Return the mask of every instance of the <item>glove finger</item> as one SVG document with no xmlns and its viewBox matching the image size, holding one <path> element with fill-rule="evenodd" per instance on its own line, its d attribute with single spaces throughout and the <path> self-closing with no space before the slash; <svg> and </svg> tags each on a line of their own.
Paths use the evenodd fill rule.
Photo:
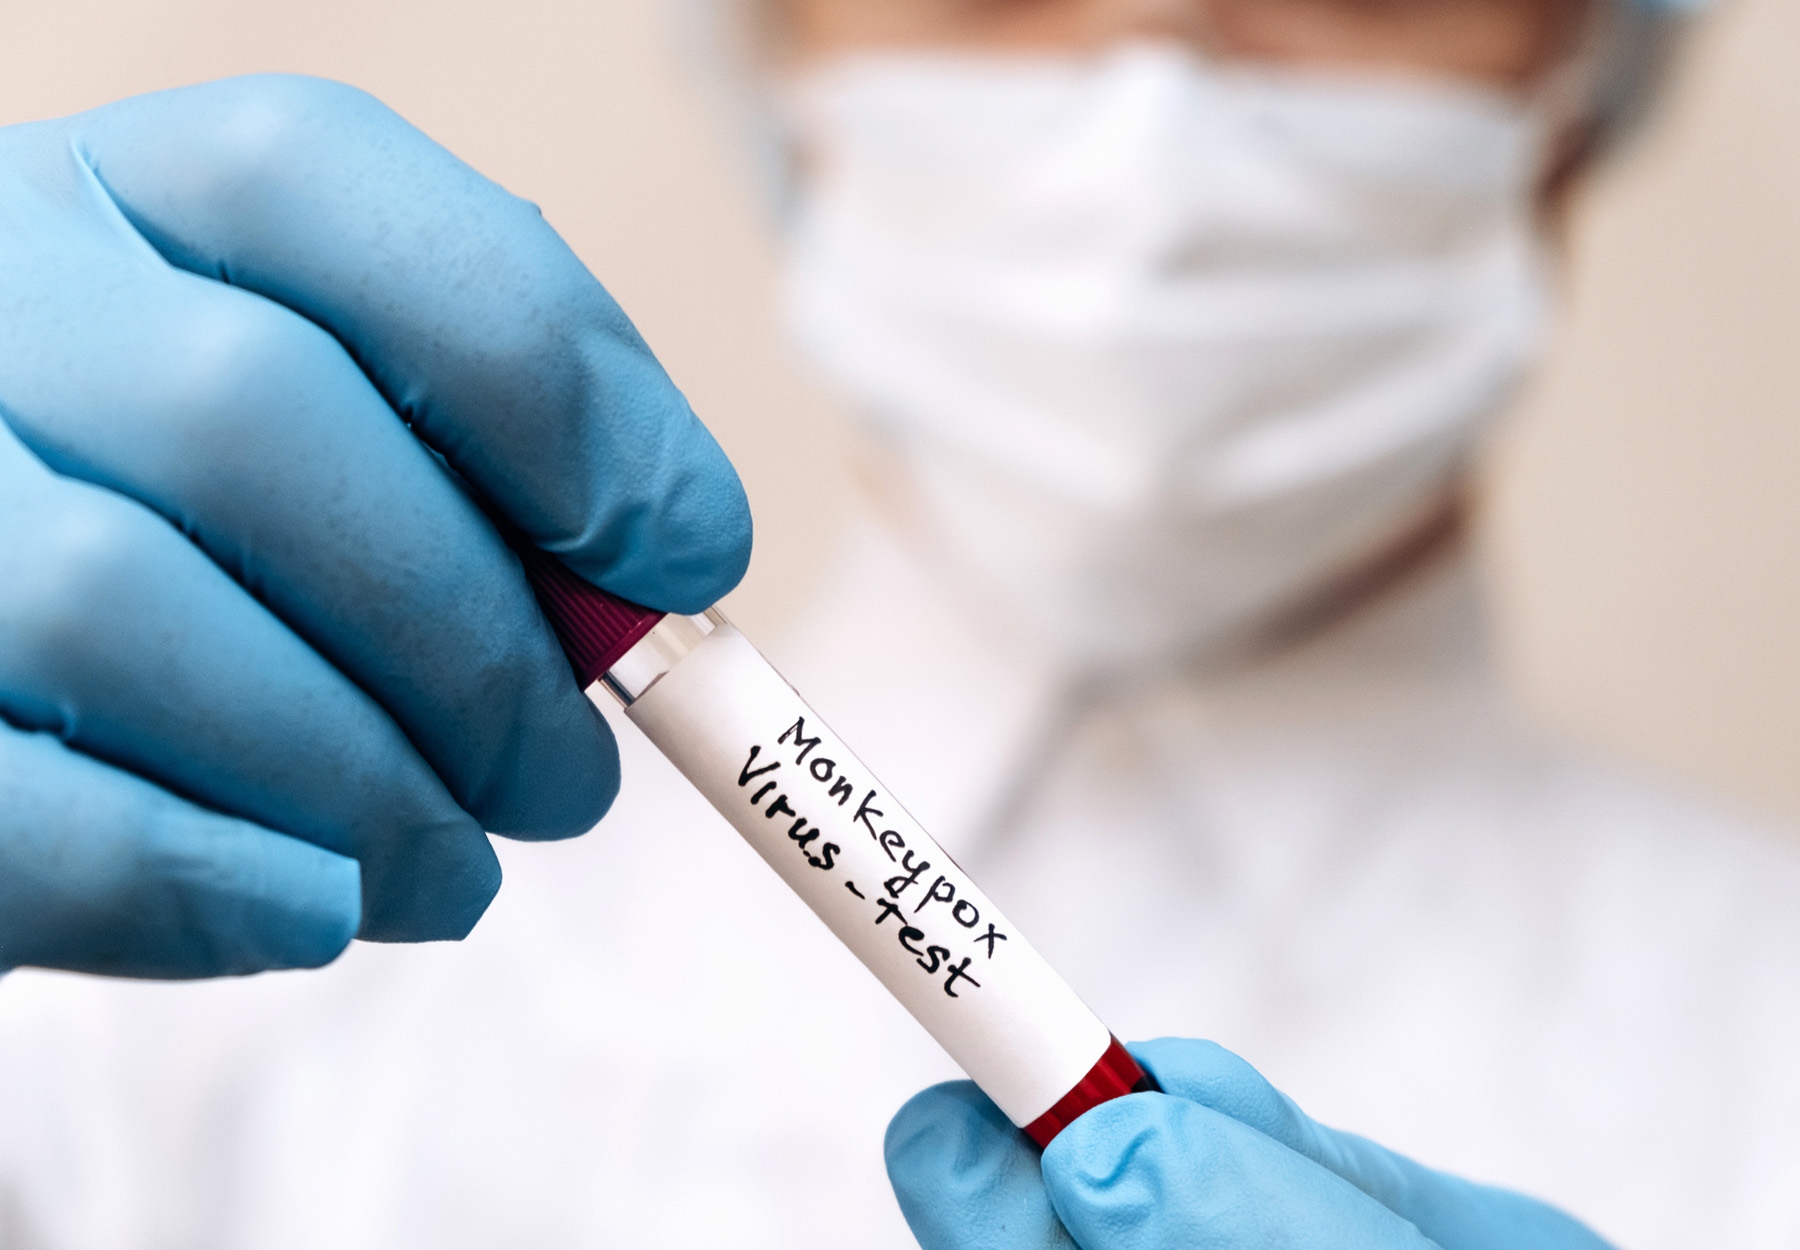
<svg viewBox="0 0 1800 1250">
<path fill-rule="evenodd" d="M 924 1250 L 1070 1250 L 1074 1246 L 1051 1208 L 1040 1177 L 1038 1150 L 971 1081 L 958 1081 L 931 1087 L 909 1100 L 890 1123 L 884 1143 L 888 1174 L 905 1218 Z"/>
<path fill-rule="evenodd" d="M 1059 1135 L 1043 1153 L 1043 1183 L 1057 1215 L 1083 1250 L 1429 1250 L 1434 1246 L 1415 1227 L 1333 1173 L 1228 1116 L 1166 1094 L 1138 1094 L 1109 1102 L 1087 1112 Z"/>
<path fill-rule="evenodd" d="M 169 519 L 395 718 L 465 810 L 493 831 L 531 837 L 570 836 L 592 827 L 617 793 L 619 761 L 610 731 L 577 687 L 517 563 L 486 518 L 398 419 L 338 343 L 314 324 L 266 299 L 171 268 L 145 246 L 66 143 L 35 151 L 37 201 L 12 205 L 24 222 L 0 248 L 0 284 L 22 302 L 53 290 L 56 315 L 0 312 L 9 350 L 0 355 L 0 405 L 15 433 L 58 472 L 109 487 L 144 502 Z M 71 224 L 70 200 L 90 208 Z"/>
<path fill-rule="evenodd" d="M 399 728 L 373 700 L 317 655 L 163 520 L 132 501 L 93 486 L 57 477 L 0 427 L 0 532 L 16 537 L 0 547 L 0 714 L 20 728 L 52 731 L 71 746 L 203 805 L 351 857 L 363 865 L 363 936 L 399 940 L 460 937 L 474 924 L 499 884 L 499 866 L 482 830 L 460 809 Z"/>
<path fill-rule="evenodd" d="M 247 822 L 203 810 L 136 777 L 73 751 L 48 734 L 23 732 L 0 722 L 0 969 L 29 965 L 116 976 L 193 978 L 322 965 L 335 958 L 354 935 L 361 911 L 357 862 Z"/>
<path fill-rule="evenodd" d="M 1218 1111 L 1332 1172 L 1419 1228 L 1435 1242 L 1461 1250 L 1504 1250 L 1524 1244 L 1551 1250 L 1605 1250 L 1607 1242 L 1559 1210 L 1515 1192 L 1484 1185 L 1430 1169 L 1359 1136 L 1318 1125 L 1241 1058 L 1211 1042 L 1168 1038 L 1130 1046 L 1131 1052 L 1169 1095 Z"/>
<path fill-rule="evenodd" d="M 750 552 L 750 514 L 735 473 L 625 316 L 536 210 L 471 170 L 366 94 L 319 80 L 270 76 L 221 82 L 128 100 L 78 119 L 78 140 L 125 214 L 172 264 L 258 292 L 298 311 L 336 335 L 415 430 L 530 537 L 592 582 L 649 606 L 691 613 L 711 604 L 740 579 Z"/>
</svg>

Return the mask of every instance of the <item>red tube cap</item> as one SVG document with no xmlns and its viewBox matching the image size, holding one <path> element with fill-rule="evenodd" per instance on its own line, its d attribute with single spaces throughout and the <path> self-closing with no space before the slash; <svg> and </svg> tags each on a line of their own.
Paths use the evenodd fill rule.
<svg viewBox="0 0 1800 1250">
<path fill-rule="evenodd" d="M 1156 1092 L 1161 1088 L 1136 1062 L 1115 1036 L 1100 1059 L 1082 1080 L 1049 1110 L 1025 1128 L 1025 1132 L 1041 1147 L 1047 1147 L 1058 1134 L 1083 1113 L 1102 1103 L 1135 1092 Z"/>
</svg>

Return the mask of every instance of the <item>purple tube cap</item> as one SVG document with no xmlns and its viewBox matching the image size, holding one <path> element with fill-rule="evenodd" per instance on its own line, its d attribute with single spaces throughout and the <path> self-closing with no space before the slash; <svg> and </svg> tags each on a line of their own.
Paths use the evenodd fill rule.
<svg viewBox="0 0 1800 1250">
<path fill-rule="evenodd" d="M 602 590 L 573 573 L 554 556 L 521 542 L 514 546 L 542 610 L 558 638 L 583 690 L 611 668 L 667 614 L 641 606 Z"/>
</svg>

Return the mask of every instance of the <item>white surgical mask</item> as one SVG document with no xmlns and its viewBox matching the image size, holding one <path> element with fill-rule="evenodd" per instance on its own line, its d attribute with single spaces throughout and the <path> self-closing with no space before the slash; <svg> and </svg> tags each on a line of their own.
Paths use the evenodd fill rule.
<svg viewBox="0 0 1800 1250">
<path fill-rule="evenodd" d="M 795 82 L 786 104 L 808 168 L 790 241 L 788 311 L 802 342 L 894 446 L 941 557 L 1075 664 L 1137 664 L 1176 657 L 1243 631 L 1391 541 L 1444 489 L 1536 350 L 1546 304 L 1532 212 L 1541 130 L 1524 104 L 1472 86 L 1219 67 L 1177 47 L 1143 43 L 1086 59 L 889 54 L 840 60 Z"/>
</svg>

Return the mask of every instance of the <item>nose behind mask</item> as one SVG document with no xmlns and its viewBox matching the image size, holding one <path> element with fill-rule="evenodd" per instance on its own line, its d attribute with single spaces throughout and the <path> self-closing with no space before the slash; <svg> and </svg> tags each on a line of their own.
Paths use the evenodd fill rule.
<svg viewBox="0 0 1800 1250">
<path fill-rule="evenodd" d="M 1547 304 L 1532 212 L 1542 130 L 1528 107 L 1491 92 L 1446 84 L 1321 77 L 1214 66 L 1177 47 L 1141 44 L 1088 60 L 896 54 L 841 60 L 794 83 L 786 104 L 809 167 L 790 241 L 786 308 L 798 337 L 888 448 L 925 540 L 956 581 L 1075 667 L 1131 668 L 1168 662 L 1238 636 L 1395 539 L 1444 489 L 1536 351 Z"/>
</svg>

